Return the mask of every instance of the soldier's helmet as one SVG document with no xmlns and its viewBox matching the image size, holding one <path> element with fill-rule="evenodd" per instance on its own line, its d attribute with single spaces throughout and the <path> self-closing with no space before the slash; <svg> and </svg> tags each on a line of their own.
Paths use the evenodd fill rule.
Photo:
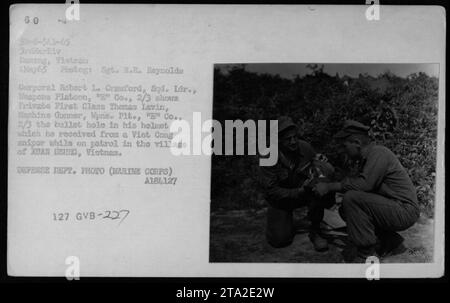
<svg viewBox="0 0 450 303">
<path fill-rule="evenodd" d="M 357 121 L 353 120 L 348 120 L 344 122 L 344 125 L 342 129 L 337 133 L 334 136 L 335 139 L 344 139 L 353 134 L 363 134 L 367 135 L 370 129 L 371 128 Z"/>
<path fill-rule="evenodd" d="M 280 116 L 278 119 L 278 133 L 280 134 L 285 131 L 292 128 L 294 129 L 298 129 L 298 127 L 293 121 L 290 117 L 286 116 Z"/>
</svg>

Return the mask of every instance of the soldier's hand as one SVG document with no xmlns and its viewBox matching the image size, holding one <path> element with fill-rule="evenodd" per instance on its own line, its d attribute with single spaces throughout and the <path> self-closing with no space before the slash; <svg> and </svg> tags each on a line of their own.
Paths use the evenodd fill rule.
<svg viewBox="0 0 450 303">
<path fill-rule="evenodd" d="M 306 180 L 305 180 L 301 186 L 303 188 L 309 187 L 311 182 L 312 182 L 312 180 L 314 179 L 310 178 Z"/>
<path fill-rule="evenodd" d="M 322 196 L 326 195 L 329 191 L 328 183 L 318 182 L 313 188 L 313 193 L 314 191 L 317 195 Z"/>
</svg>

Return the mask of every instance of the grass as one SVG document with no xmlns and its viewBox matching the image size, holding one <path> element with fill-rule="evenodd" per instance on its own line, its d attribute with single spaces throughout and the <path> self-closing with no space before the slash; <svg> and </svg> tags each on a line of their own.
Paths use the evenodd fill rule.
<svg viewBox="0 0 450 303">
<path fill-rule="evenodd" d="M 266 211 L 264 209 L 257 211 L 223 211 L 211 213 L 210 236 L 210 262 L 231 262 L 238 263 L 242 262 L 271 263 L 275 262 L 290 263 L 342 263 L 341 253 L 342 247 L 331 243 L 328 251 L 323 253 L 315 252 L 306 232 L 297 234 L 292 244 L 284 248 L 273 248 L 265 242 L 265 229 Z M 433 231 L 434 221 L 421 216 L 419 221 L 411 228 L 401 233 L 405 240 L 405 244 L 408 248 L 406 252 L 400 255 L 392 256 L 381 260 L 382 263 L 421 263 L 432 262 L 433 250 Z M 299 221 L 304 215 L 304 210 L 297 210 L 294 217 Z"/>
</svg>

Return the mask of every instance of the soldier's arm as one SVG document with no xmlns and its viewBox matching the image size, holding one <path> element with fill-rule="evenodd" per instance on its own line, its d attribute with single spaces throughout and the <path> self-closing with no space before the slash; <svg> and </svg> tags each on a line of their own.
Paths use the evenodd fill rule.
<svg viewBox="0 0 450 303">
<path fill-rule="evenodd" d="M 273 201 L 282 201 L 288 199 L 295 199 L 299 198 L 302 193 L 304 193 L 304 188 L 284 188 L 279 186 L 279 182 L 276 171 L 279 168 L 273 167 L 261 167 L 260 172 L 261 170 L 260 182 L 268 198 Z"/>
</svg>

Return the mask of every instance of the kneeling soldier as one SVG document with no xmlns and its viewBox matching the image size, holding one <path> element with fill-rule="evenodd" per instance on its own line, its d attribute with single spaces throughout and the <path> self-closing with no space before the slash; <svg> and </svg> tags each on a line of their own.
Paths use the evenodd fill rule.
<svg viewBox="0 0 450 303">
<path fill-rule="evenodd" d="M 344 192 L 341 215 L 347 224 L 347 230 L 350 243 L 356 247 L 356 253 L 349 254 L 350 249 L 344 251 L 344 261 L 349 262 L 365 262 L 366 257 L 374 255 L 384 256 L 404 251 L 403 238 L 396 232 L 404 230 L 412 226 L 418 219 L 420 214 L 415 188 L 408 174 L 392 151 L 385 147 L 370 141 L 368 134 L 369 127 L 355 121 L 349 120 L 345 124 L 343 129 L 334 136 L 340 142 L 349 157 L 360 160 L 360 167 L 358 176 L 345 178 L 342 182 L 334 183 L 317 183 L 313 190 L 320 196 L 339 191 Z"/>
<path fill-rule="evenodd" d="M 269 244 L 274 247 L 285 247 L 292 243 L 295 233 L 295 229 L 293 219 L 293 210 L 300 207 L 305 206 L 309 206 L 309 212 L 308 216 L 311 221 L 311 229 L 309 237 L 317 251 L 325 251 L 329 248 L 326 240 L 320 236 L 320 224 L 324 215 L 324 207 L 334 203 L 334 194 L 318 197 L 312 192 L 311 188 L 307 188 L 308 176 L 306 172 L 302 169 L 314 160 L 316 154 L 310 144 L 304 141 L 297 139 L 297 127 L 289 117 L 284 116 L 279 118 L 278 127 L 279 150 L 278 157 L 278 161 L 274 166 L 268 167 L 261 167 L 260 181 L 265 191 L 266 199 L 269 203 L 267 214 L 267 220 L 266 237 Z M 334 170 L 332 166 L 325 162 L 322 168 L 329 172 Z"/>
</svg>

